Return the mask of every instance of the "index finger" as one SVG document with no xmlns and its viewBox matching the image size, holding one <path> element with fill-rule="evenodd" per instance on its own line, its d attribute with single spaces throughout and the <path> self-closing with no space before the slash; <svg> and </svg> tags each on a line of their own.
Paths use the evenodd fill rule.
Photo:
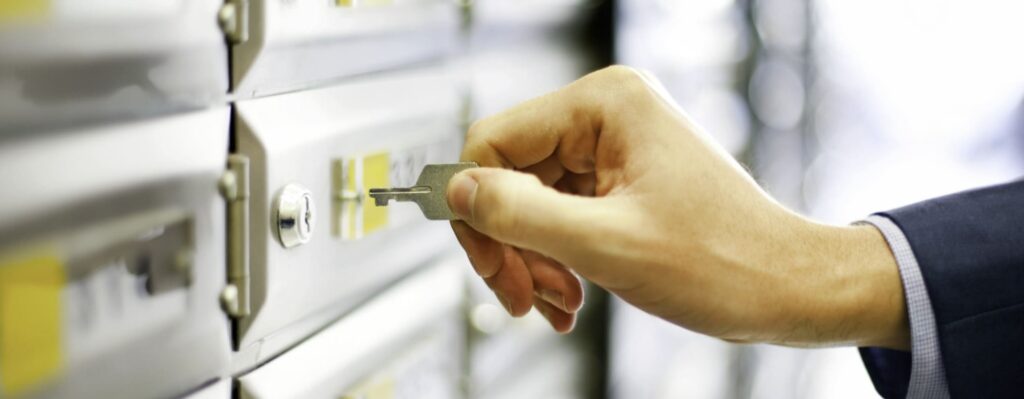
<svg viewBox="0 0 1024 399">
<path fill-rule="evenodd" d="M 594 169 L 594 159 L 603 119 L 603 104 L 610 103 L 609 99 L 617 94 L 616 88 L 639 77 L 636 71 L 627 67 L 611 67 L 591 74 L 559 90 L 525 102 L 498 114 L 483 119 L 470 126 L 461 160 L 476 162 L 482 166 L 521 169 L 537 164 L 554 155 L 565 169 L 576 174 L 591 173 Z"/>
</svg>

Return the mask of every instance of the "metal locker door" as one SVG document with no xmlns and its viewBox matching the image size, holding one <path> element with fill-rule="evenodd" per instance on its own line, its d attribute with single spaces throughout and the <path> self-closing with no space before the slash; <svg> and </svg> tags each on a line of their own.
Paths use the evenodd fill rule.
<svg viewBox="0 0 1024 399">
<path fill-rule="evenodd" d="M 239 9 L 233 52 L 233 92 L 240 98 L 251 98 L 317 86 L 339 78 L 410 66 L 441 58 L 452 53 L 458 43 L 462 8 L 456 0 L 328 0 L 315 2 L 283 0 L 231 0 Z"/>
<path fill-rule="evenodd" d="M 437 256 L 455 240 L 447 223 L 426 222 L 415 206 L 374 207 L 366 193 L 369 187 L 412 184 L 424 164 L 457 160 L 461 139 L 461 98 L 445 68 L 436 67 L 373 76 L 336 86 L 238 102 L 236 106 L 236 155 L 248 159 L 249 252 L 248 267 L 235 282 L 240 294 L 236 339 L 238 353 L 234 362 L 236 371 L 257 365 L 308 336 L 406 272 Z M 299 224 L 287 224 L 283 214 L 301 207 Z"/>
<path fill-rule="evenodd" d="M 439 261 L 394 285 L 362 306 L 293 349 L 238 379 L 239 392 L 243 398 L 293 398 L 362 397 L 374 399 L 393 398 L 449 398 L 461 396 L 460 386 L 463 351 L 463 328 L 461 314 L 464 261 L 459 257 Z"/>
<path fill-rule="evenodd" d="M 0 397 L 168 397 L 184 393 L 227 372 L 230 359 L 229 327 L 216 298 L 224 284 L 224 212 L 216 186 L 225 164 L 229 115 L 227 107 L 199 112 L 48 134 L 4 138 L 0 147 L 0 185 L 5 189 L 0 204 L 0 321 L 4 336 L 0 343 Z"/>
<path fill-rule="evenodd" d="M 144 0 L 121 2 L 98 0 L 55 1 L 50 0 L 0 1 L 0 134 L 50 130 L 56 127 L 67 127 L 199 109 L 222 103 L 228 88 L 227 50 L 222 32 L 217 23 L 217 14 L 222 2 L 206 0 Z"/>
</svg>

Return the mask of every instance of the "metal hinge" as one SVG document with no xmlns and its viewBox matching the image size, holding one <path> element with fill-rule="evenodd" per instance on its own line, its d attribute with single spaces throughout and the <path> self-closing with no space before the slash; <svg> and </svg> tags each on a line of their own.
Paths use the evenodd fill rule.
<svg viewBox="0 0 1024 399">
<path fill-rule="evenodd" d="M 226 313 L 236 319 L 248 316 L 250 312 L 249 233 L 249 175 L 249 159 L 242 155 L 232 154 L 228 156 L 227 169 L 219 181 L 220 191 L 226 202 L 226 214 L 227 238 L 226 243 L 227 283 L 221 294 L 221 303 Z"/>
<path fill-rule="evenodd" d="M 248 40 L 249 1 L 250 0 L 227 0 L 218 13 L 218 23 L 231 44 L 241 44 Z"/>
</svg>

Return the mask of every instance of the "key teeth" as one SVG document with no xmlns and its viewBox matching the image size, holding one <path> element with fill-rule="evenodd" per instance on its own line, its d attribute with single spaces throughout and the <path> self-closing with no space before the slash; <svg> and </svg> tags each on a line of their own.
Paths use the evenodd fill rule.
<svg viewBox="0 0 1024 399">
<path fill-rule="evenodd" d="M 376 206 L 387 206 L 390 200 L 398 202 L 414 202 L 428 220 L 458 220 L 457 216 L 450 209 L 444 196 L 448 182 L 452 175 L 460 171 L 477 166 L 477 164 L 469 162 L 452 164 L 431 164 L 424 167 L 419 176 L 415 186 L 406 188 L 371 188 L 368 195 L 373 198 Z"/>
<path fill-rule="evenodd" d="M 369 189 L 368 194 L 374 201 L 375 206 L 386 206 L 389 201 L 389 197 L 383 193 L 379 193 L 377 189 Z"/>
</svg>

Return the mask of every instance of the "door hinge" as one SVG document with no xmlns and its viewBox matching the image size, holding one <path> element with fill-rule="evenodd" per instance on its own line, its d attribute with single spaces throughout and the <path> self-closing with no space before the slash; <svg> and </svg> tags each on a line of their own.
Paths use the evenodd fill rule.
<svg viewBox="0 0 1024 399">
<path fill-rule="evenodd" d="M 230 43 L 235 44 L 241 44 L 248 40 L 249 10 L 249 0 L 227 0 L 218 13 L 218 21 L 221 28 Z"/>
<path fill-rule="evenodd" d="M 232 154 L 228 156 L 227 169 L 220 179 L 220 191 L 226 202 L 226 247 L 227 283 L 221 294 L 221 303 L 226 313 L 236 319 L 248 316 L 250 312 L 249 228 L 250 197 L 249 186 L 249 159 L 242 155 Z"/>
</svg>

